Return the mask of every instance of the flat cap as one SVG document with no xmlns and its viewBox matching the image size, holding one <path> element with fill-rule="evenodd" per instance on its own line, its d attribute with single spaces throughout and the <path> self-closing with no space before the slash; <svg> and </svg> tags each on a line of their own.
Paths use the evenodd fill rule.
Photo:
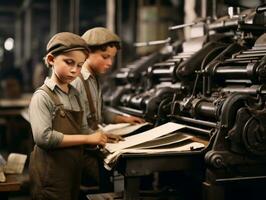
<svg viewBox="0 0 266 200">
<path fill-rule="evenodd" d="M 62 32 L 55 34 L 49 41 L 46 48 L 47 53 L 57 53 L 62 52 L 60 53 L 76 50 L 84 50 L 89 51 L 89 50 L 86 43 L 80 36 L 73 33 L 67 32 Z"/>
<path fill-rule="evenodd" d="M 120 38 L 117 35 L 106 28 L 102 27 L 98 27 L 90 29 L 83 34 L 82 37 L 86 42 L 88 46 L 97 46 L 106 44 L 112 42 L 120 42 Z"/>
</svg>

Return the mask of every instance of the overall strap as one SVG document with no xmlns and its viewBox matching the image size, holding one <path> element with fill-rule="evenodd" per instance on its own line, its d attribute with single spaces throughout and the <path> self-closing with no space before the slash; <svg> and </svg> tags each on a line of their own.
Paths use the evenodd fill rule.
<svg viewBox="0 0 266 200">
<path fill-rule="evenodd" d="M 60 100 L 59 97 L 44 84 L 45 85 L 43 85 L 38 89 L 40 89 L 46 92 L 55 104 L 55 105 L 59 107 L 60 111 L 60 115 L 64 117 L 65 116 L 67 117 L 73 126 L 78 132 L 80 131 L 80 127 L 79 126 L 71 114 L 66 111 L 63 106 L 63 105 Z M 82 109 L 81 104 L 78 97 L 76 97 L 79 105 L 80 109 Z"/>
<path fill-rule="evenodd" d="M 86 82 L 81 74 L 79 76 L 83 83 L 86 93 L 89 104 L 90 109 L 91 113 L 91 118 L 95 121 L 99 121 L 96 118 L 96 110 L 93 103 L 92 97 L 89 86 Z"/>
<path fill-rule="evenodd" d="M 38 89 L 40 89 L 46 92 L 55 104 L 57 106 L 62 107 L 63 105 L 60 100 L 58 96 L 53 92 L 44 84 Z"/>
<path fill-rule="evenodd" d="M 83 109 L 80 99 L 80 96 L 76 95 L 75 96 L 75 97 L 78 103 L 80 110 L 81 112 Z"/>
</svg>

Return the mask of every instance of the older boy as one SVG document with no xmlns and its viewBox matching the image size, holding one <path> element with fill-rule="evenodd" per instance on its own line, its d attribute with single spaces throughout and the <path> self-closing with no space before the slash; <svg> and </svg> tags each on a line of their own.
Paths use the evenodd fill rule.
<svg viewBox="0 0 266 200">
<path fill-rule="evenodd" d="M 116 114 L 109 111 L 104 108 L 102 101 L 102 95 L 99 81 L 98 77 L 103 74 L 104 74 L 112 67 L 113 61 L 117 53 L 120 48 L 120 38 L 115 34 L 109 30 L 105 28 L 101 27 L 96 27 L 85 32 L 82 37 L 86 42 L 90 50 L 89 56 L 83 66 L 81 72 L 82 75 L 74 81 L 73 80 L 73 85 L 78 89 L 81 95 L 85 102 L 87 110 L 87 119 L 88 123 L 92 129 L 97 129 L 97 125 L 102 122 L 109 123 L 120 123 L 124 122 L 129 123 L 140 123 L 144 122 L 144 120 L 134 116 L 125 116 Z"/>
<path fill-rule="evenodd" d="M 125 116 L 116 114 L 105 109 L 103 103 L 102 97 L 101 86 L 99 82 L 99 76 L 104 74 L 112 67 L 113 61 L 117 53 L 120 48 L 120 39 L 117 35 L 105 28 L 101 27 L 97 27 L 87 31 L 82 37 L 86 42 L 90 50 L 89 56 L 84 64 L 83 64 L 80 76 L 71 83 L 80 92 L 81 96 L 85 103 L 85 107 L 88 124 L 90 128 L 94 130 L 98 129 L 98 125 L 102 123 L 120 123 L 124 122 L 129 123 L 141 123 L 145 121 L 137 117 L 131 116 Z M 106 187 L 109 187 L 109 185 L 105 175 L 104 178 L 100 178 L 99 175 L 103 176 L 105 172 L 99 164 L 97 153 L 93 160 L 91 158 L 94 152 L 88 152 L 89 157 L 85 157 L 85 162 L 87 166 L 85 169 L 85 177 L 93 177 L 96 182 L 100 183 L 101 190 L 106 191 Z M 118 137 L 113 140 L 118 140 L 122 138 Z M 99 166 L 101 172 L 99 174 Z"/>
</svg>

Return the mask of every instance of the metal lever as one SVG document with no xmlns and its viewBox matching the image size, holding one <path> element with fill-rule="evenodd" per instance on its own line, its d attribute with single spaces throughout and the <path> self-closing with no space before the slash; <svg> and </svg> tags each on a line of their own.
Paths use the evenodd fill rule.
<svg viewBox="0 0 266 200">
<path fill-rule="evenodd" d="M 151 46 L 153 45 L 166 44 L 170 42 L 171 38 L 169 36 L 167 39 L 163 40 L 150 41 L 146 42 L 142 42 L 134 43 L 134 46 L 137 47 Z"/>
<path fill-rule="evenodd" d="M 256 8 L 256 13 L 259 13 L 266 12 L 266 4 L 265 4 L 263 5 L 262 5 Z"/>
<path fill-rule="evenodd" d="M 190 23 L 178 25 L 169 27 L 168 30 L 174 30 L 183 28 L 194 25 L 197 23 L 195 22 L 191 23 Z"/>
</svg>

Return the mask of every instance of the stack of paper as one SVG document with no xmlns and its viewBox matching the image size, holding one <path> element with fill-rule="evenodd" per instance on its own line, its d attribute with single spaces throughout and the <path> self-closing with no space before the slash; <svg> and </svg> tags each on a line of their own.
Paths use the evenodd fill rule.
<svg viewBox="0 0 266 200">
<path fill-rule="evenodd" d="M 204 144 L 197 142 L 191 142 L 191 143 L 178 147 L 172 148 L 168 148 L 150 149 L 146 149 L 136 148 L 138 149 L 133 148 L 125 149 L 119 151 L 113 152 L 115 153 L 110 154 L 106 157 L 104 161 L 105 167 L 106 169 L 111 170 L 112 166 L 113 163 L 118 159 L 121 154 L 126 153 L 135 153 L 150 154 L 159 153 L 176 152 L 189 151 L 192 149 L 199 149 L 204 147 Z"/>
<path fill-rule="evenodd" d="M 141 133 L 132 136 L 124 137 L 125 140 L 114 144 L 107 144 L 105 148 L 109 153 L 104 161 L 107 169 L 111 166 L 110 164 L 114 163 L 121 154 L 126 153 L 143 153 L 149 154 L 154 153 L 173 152 L 188 151 L 194 149 L 203 148 L 204 144 L 198 142 L 194 142 L 191 140 L 192 136 L 180 133 L 174 132 L 176 131 L 186 127 L 186 126 L 171 122 L 162 125 Z M 188 140 L 190 142 L 183 143 Z"/>
<path fill-rule="evenodd" d="M 123 138 L 126 139 L 117 143 L 111 144 L 107 144 L 105 148 L 111 153 L 140 144 L 151 140 L 165 135 L 185 127 L 184 125 L 176 124 L 178 123 L 169 122 L 167 123 L 149 130 L 132 136 L 127 137 Z"/>
</svg>

